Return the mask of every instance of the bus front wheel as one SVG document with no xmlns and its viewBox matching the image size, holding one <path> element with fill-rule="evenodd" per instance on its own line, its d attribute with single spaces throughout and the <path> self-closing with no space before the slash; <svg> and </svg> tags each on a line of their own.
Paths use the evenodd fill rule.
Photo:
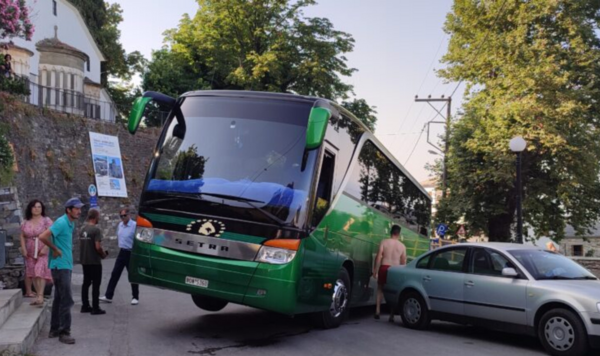
<svg viewBox="0 0 600 356">
<path fill-rule="evenodd" d="M 228 303 L 227 301 L 220 299 L 199 295 L 192 295 L 192 299 L 196 306 L 204 310 L 214 312 L 222 310 Z"/>
<path fill-rule="evenodd" d="M 335 284 L 333 285 L 332 290 L 331 304 L 328 310 L 314 314 L 313 316 L 313 320 L 318 327 L 325 329 L 337 328 L 344 320 L 347 316 L 349 307 L 351 291 L 351 283 L 348 271 L 344 268 L 342 268 L 339 273 Z"/>
</svg>

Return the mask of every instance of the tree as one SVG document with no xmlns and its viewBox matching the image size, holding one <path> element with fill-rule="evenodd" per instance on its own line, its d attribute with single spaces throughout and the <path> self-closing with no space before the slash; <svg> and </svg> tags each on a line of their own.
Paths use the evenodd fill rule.
<svg viewBox="0 0 600 356">
<path fill-rule="evenodd" d="M 184 15 L 178 27 L 165 32 L 166 47 L 153 53 L 153 58 L 144 76 L 143 89 L 161 91 L 173 96 L 179 95 L 186 91 L 204 89 L 223 89 L 286 92 L 318 96 L 335 100 L 346 99 L 352 91 L 352 86 L 343 82 L 342 77 L 350 76 L 356 69 L 348 67 L 345 55 L 353 50 L 354 40 L 350 34 L 336 30 L 331 22 L 324 18 L 310 18 L 303 15 L 302 8 L 315 4 L 315 0 L 219 0 L 197 0 L 199 8 L 194 17 Z M 376 120 L 375 111 L 362 100 L 356 100 L 348 104 L 365 115 L 367 125 L 373 127 Z"/>
<path fill-rule="evenodd" d="M 119 114 L 119 118 L 120 122 L 125 123 L 128 119 L 135 100 L 138 96 L 142 95 L 140 89 L 129 83 L 120 81 L 121 82 L 111 82 L 107 89 L 112 99 L 117 107 Z"/>
<path fill-rule="evenodd" d="M 188 91 L 206 88 L 210 88 L 210 84 L 202 81 L 203 80 L 194 74 L 193 66 L 181 55 L 164 48 L 160 50 L 153 51 L 151 60 L 143 77 L 142 86 L 145 90 L 151 90 L 161 92 L 171 96 L 176 97 Z"/>
<path fill-rule="evenodd" d="M 145 64 L 145 60 L 141 54 L 137 51 L 127 54 L 120 42 L 120 37 L 121 33 L 118 27 L 123 20 L 123 12 L 121 6 L 117 3 L 110 4 L 106 3 L 102 0 L 68 0 L 77 7 L 93 37 L 106 59 L 102 64 L 102 68 L 101 81 L 103 86 L 107 87 L 110 85 L 108 78 L 112 76 L 120 79 L 129 80 L 134 73 L 142 71 Z"/>
<path fill-rule="evenodd" d="M 373 132 L 375 131 L 375 127 L 377 120 L 376 113 L 377 115 L 376 106 L 369 106 L 365 99 L 355 99 L 352 101 L 346 101 L 342 102 L 342 106 L 354 114 L 358 118 Z"/>
<path fill-rule="evenodd" d="M 437 220 L 452 222 L 464 216 L 471 230 L 484 231 L 493 242 L 509 240 L 515 209 L 514 166 L 515 158 L 508 148 L 509 139 L 517 135 L 523 136 L 529 144 L 523 154 L 524 222 L 533 228 L 536 237 L 547 236 L 560 239 L 567 224 L 572 225 L 579 236 L 594 225 L 600 214 L 600 143 L 598 139 L 600 100 L 600 40 L 597 33 L 600 20 L 600 2 L 593 0 L 570 1 L 566 0 L 544 1 L 484 1 L 456 0 L 445 24 L 445 31 L 451 35 L 448 51 L 443 60 L 448 67 L 438 73 L 447 80 L 467 82 L 463 118 L 452 125 L 447 159 L 449 195 L 441 204 Z"/>
<path fill-rule="evenodd" d="M 25 0 L 0 0 L 0 38 L 15 37 L 21 37 L 26 39 L 27 41 L 31 40 L 34 31 L 34 27 L 31 22 L 29 16 L 30 9 L 28 8 Z"/>
</svg>

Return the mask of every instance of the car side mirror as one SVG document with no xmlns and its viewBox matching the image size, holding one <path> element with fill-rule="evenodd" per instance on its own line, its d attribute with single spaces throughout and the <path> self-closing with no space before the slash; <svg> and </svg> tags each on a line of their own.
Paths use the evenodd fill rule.
<svg viewBox="0 0 600 356">
<path fill-rule="evenodd" d="M 517 278 L 519 275 L 515 269 L 513 268 L 508 267 L 502 269 L 502 276 L 506 277 Z"/>
</svg>

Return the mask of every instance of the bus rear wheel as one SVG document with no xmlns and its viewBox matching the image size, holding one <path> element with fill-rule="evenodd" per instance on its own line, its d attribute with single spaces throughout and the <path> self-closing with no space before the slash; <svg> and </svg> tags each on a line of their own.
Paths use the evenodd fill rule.
<svg viewBox="0 0 600 356">
<path fill-rule="evenodd" d="M 325 329 L 337 328 L 344 321 L 348 314 L 351 291 L 351 283 L 348 271 L 344 268 L 342 268 L 339 273 L 335 284 L 332 289 L 332 300 L 329 309 L 322 312 L 316 313 L 313 316 L 313 320 L 317 327 Z"/>
<path fill-rule="evenodd" d="M 200 295 L 192 295 L 192 299 L 196 306 L 201 309 L 208 311 L 214 312 L 222 310 L 228 303 L 228 302 L 224 300 L 206 296 Z"/>
</svg>

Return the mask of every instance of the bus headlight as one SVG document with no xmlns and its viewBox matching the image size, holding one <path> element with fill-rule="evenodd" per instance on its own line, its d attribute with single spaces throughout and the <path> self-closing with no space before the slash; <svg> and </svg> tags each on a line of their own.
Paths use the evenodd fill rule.
<svg viewBox="0 0 600 356">
<path fill-rule="evenodd" d="M 266 246 L 262 246 L 257 255 L 254 261 L 275 264 L 285 264 L 291 262 L 294 258 L 296 254 L 296 251 L 292 250 L 278 248 Z"/>
<path fill-rule="evenodd" d="M 137 240 L 147 243 L 153 243 L 154 232 L 152 228 L 140 228 L 138 227 L 136 231 L 136 232 L 135 236 Z"/>
</svg>

